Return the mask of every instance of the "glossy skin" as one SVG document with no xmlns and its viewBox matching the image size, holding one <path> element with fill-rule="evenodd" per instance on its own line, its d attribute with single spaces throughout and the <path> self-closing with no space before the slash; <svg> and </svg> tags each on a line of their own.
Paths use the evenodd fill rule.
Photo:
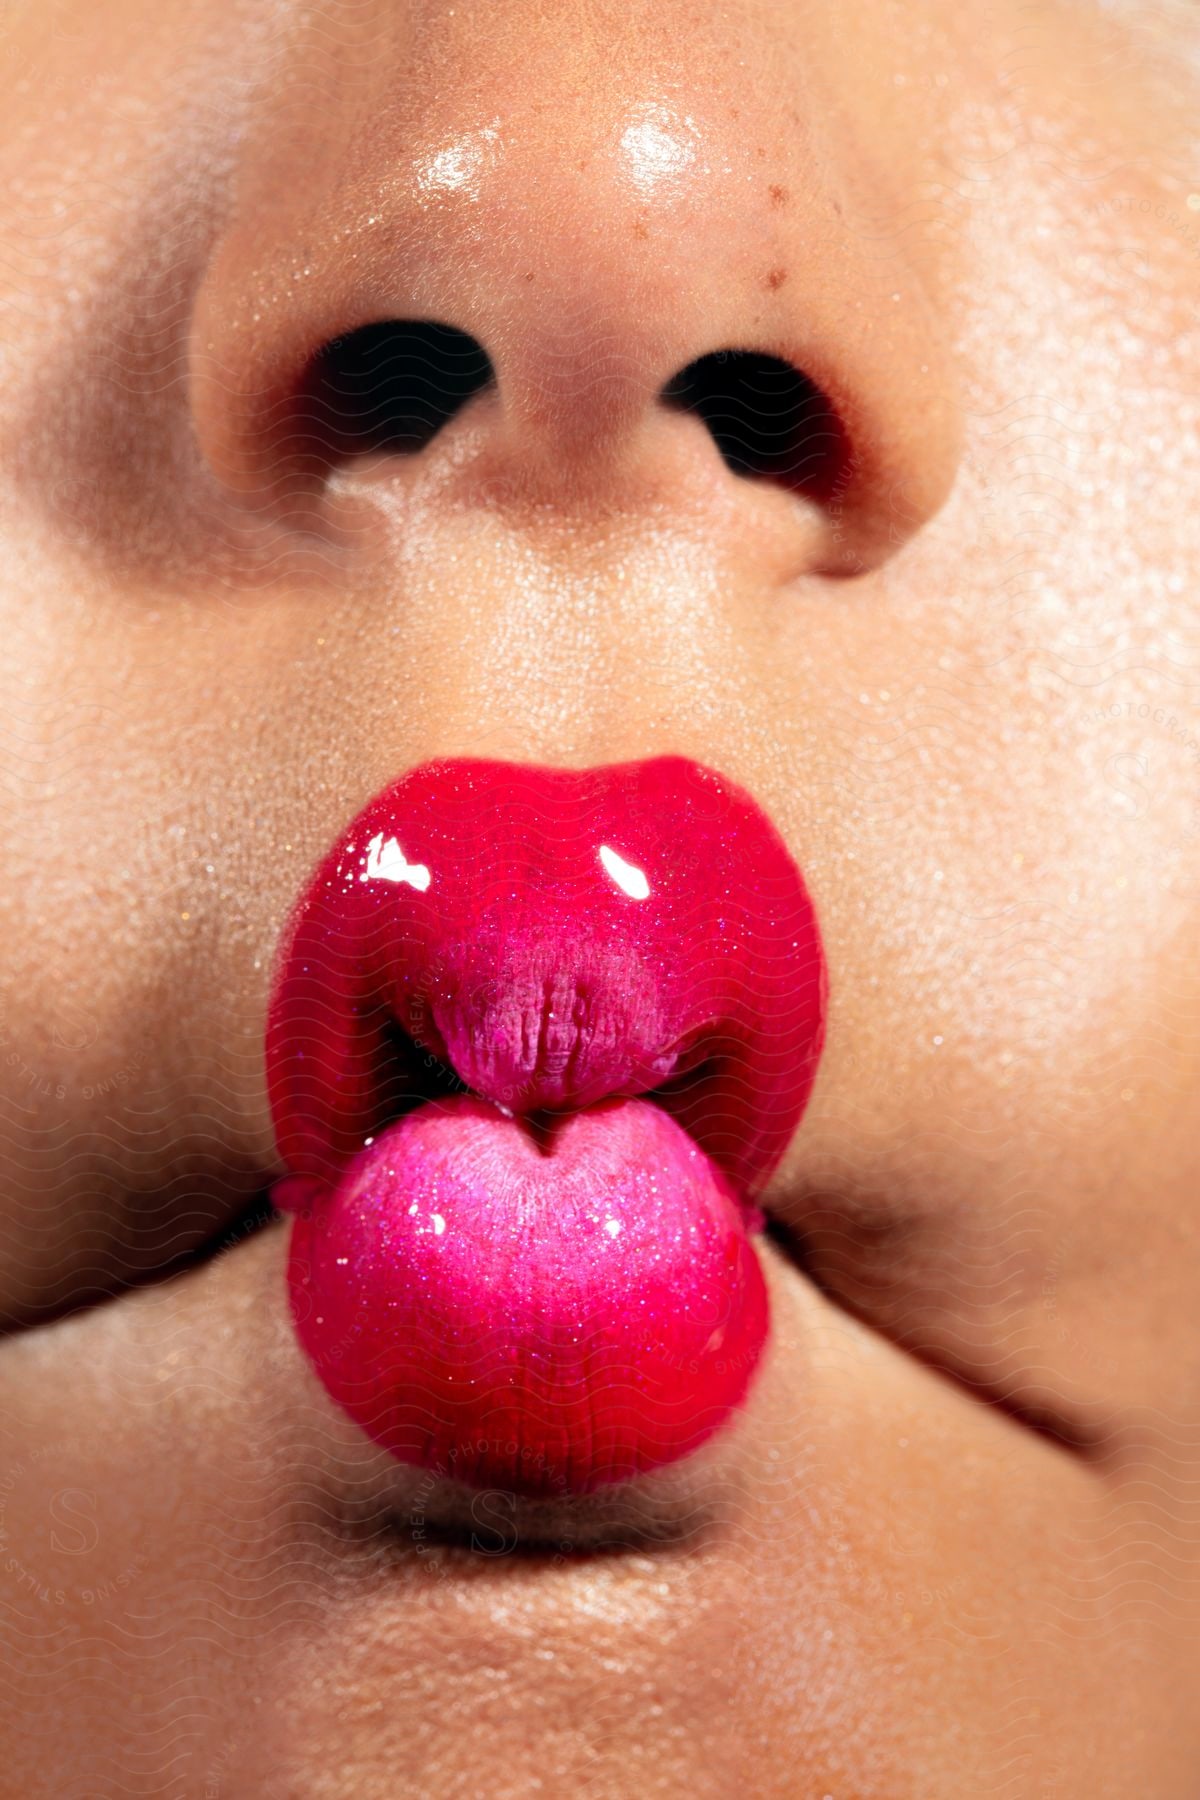
<svg viewBox="0 0 1200 1800">
<path fill-rule="evenodd" d="M 1199 1783 L 1200 1346 L 1197 638 L 1196 97 L 1193 15 L 1185 8 L 915 4 L 428 8 L 412 2 L 28 1 L 6 9 L 0 47 L 0 530 L 3 534 L 3 1208 L 0 1377 L 4 1789 L 18 1795 L 784 1794 L 1192 1799 Z M 830 965 L 829 1037 L 806 1118 L 763 1197 L 774 1340 L 743 1416 L 655 1493 L 559 1518 L 520 1552 L 502 1499 L 457 1521 L 333 1406 L 296 1348 L 286 1309 L 287 1224 L 130 1294 L 279 1175 L 261 1060 L 271 965 L 295 892 L 350 816 L 409 767 L 450 754 L 586 767 L 671 751 L 719 768 L 764 806 L 810 884 Z M 376 317 L 442 318 L 486 345 L 497 375 L 420 454 L 342 460 L 324 476 L 281 429 L 298 374 L 328 339 Z M 661 403 L 663 385 L 705 352 L 741 346 L 787 356 L 833 399 L 856 454 L 823 498 L 732 473 L 696 416 Z"/>
</svg>

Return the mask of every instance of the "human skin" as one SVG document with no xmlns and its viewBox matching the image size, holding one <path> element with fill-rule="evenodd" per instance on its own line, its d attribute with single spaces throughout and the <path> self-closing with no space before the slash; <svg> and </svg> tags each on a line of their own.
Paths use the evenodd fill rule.
<svg viewBox="0 0 1200 1800">
<path fill-rule="evenodd" d="M 0 22 L 0 716 L 3 720 L 0 1291 L 0 1793 L 16 1796 L 764 1795 L 1192 1798 L 1200 1785 L 1200 1161 L 1195 1124 L 1200 1046 L 1200 641 L 1191 597 L 1198 527 L 1196 35 L 1182 8 L 930 0 L 561 7 L 382 0 L 55 0 L 7 7 Z M 671 751 L 709 763 L 753 793 L 788 842 L 817 906 L 831 978 L 827 1044 L 809 1110 L 765 1197 L 773 1341 L 740 1419 L 685 1466 L 668 1506 L 635 1493 L 600 1523 L 565 1511 L 551 1543 L 522 1543 L 499 1495 L 462 1532 L 334 1407 L 300 1354 L 287 1316 L 285 1220 L 201 1253 L 278 1174 L 261 1055 L 273 956 L 296 893 L 344 824 L 375 792 L 427 757 L 476 755 L 581 767 Z M 445 320 L 485 345 L 497 375 L 420 453 L 298 464 L 278 428 L 300 373 L 325 342 L 376 318 Z M 854 450 L 852 478 L 832 494 L 800 496 L 728 469 L 700 421 L 660 398 L 679 369 L 722 347 L 786 356 L 831 396 Z"/>
</svg>

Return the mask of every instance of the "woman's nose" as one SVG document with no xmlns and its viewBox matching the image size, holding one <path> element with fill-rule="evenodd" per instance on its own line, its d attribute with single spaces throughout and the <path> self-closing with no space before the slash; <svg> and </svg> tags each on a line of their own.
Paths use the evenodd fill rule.
<svg viewBox="0 0 1200 1800">
<path fill-rule="evenodd" d="M 567 21 L 538 14 L 516 41 L 466 8 L 441 15 L 418 50 L 373 37 L 349 53 L 305 65 L 302 49 L 258 133 L 244 144 L 235 206 L 198 295 L 191 346 L 192 403 L 201 445 L 215 476 L 254 509 L 317 504 L 333 474 L 349 475 L 362 454 L 403 466 L 441 456 L 454 471 L 456 499 L 529 518 L 550 508 L 584 528 L 604 517 L 703 511 L 733 553 L 775 573 L 863 573 L 881 564 L 935 513 L 954 480 L 961 427 L 955 381 L 931 272 L 910 234 L 879 229 L 879 217 L 905 208 L 903 159 L 885 173 L 860 150 L 853 113 L 815 70 L 805 91 L 775 84 L 770 57 L 734 58 L 699 49 L 684 81 L 662 51 L 647 54 L 645 20 L 601 59 L 582 58 Z"/>
</svg>

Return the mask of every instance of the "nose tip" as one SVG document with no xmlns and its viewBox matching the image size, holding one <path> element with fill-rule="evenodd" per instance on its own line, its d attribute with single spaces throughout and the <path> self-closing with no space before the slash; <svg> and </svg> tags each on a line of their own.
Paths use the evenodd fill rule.
<svg viewBox="0 0 1200 1800">
<path fill-rule="evenodd" d="M 204 277 L 192 325 L 192 405 L 201 447 L 220 481 L 256 507 L 318 495 L 332 472 L 365 451 L 421 459 L 462 433 L 457 452 L 490 476 L 472 487 L 481 504 L 589 509 L 711 505 L 717 486 L 733 531 L 758 544 L 787 534 L 800 566 L 825 573 L 863 573 L 881 564 L 937 511 L 954 481 L 961 423 L 953 372 L 923 270 L 852 217 L 853 148 L 823 146 L 820 95 L 787 133 L 769 135 L 775 101 L 759 92 L 684 106 L 660 97 L 580 97 L 574 73 L 542 55 L 537 103 L 500 104 L 481 125 L 446 98 L 420 99 L 403 64 L 376 79 L 370 117 L 346 94 L 346 142 L 288 189 L 278 181 L 278 150 L 264 140 L 247 147 L 240 205 Z"/>
</svg>

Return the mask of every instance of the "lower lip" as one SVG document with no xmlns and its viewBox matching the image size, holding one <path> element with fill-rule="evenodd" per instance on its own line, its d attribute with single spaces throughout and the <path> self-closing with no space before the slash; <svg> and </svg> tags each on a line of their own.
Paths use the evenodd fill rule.
<svg viewBox="0 0 1200 1800">
<path fill-rule="evenodd" d="M 294 917 L 274 994 L 267 1046 L 272 1111 L 289 1174 L 274 1192 L 280 1209 L 295 1213 L 288 1277 L 297 1337 L 330 1395 L 394 1457 L 468 1484 L 538 1497 L 577 1495 L 657 1469 L 693 1452 L 732 1417 L 747 1393 L 768 1336 L 768 1302 L 752 1236 L 760 1221 L 752 1198 L 800 1121 L 823 1037 L 824 969 L 812 905 L 785 846 L 748 795 L 683 758 L 576 773 L 488 763 L 427 764 L 364 809 L 318 870 Z M 434 1055 L 473 1090 L 415 1101 Z"/>
<path fill-rule="evenodd" d="M 767 1336 L 768 1302 L 744 1207 L 696 1143 L 657 1106 L 638 1099 L 603 1103 L 553 1122 L 547 1143 L 485 1101 L 464 1097 L 422 1107 L 391 1127 L 356 1159 L 331 1197 L 296 1220 L 290 1265 L 292 1305 L 300 1340 L 333 1397 L 393 1456 L 470 1484 L 547 1497 L 582 1493 L 662 1467 L 699 1447 L 742 1401 Z"/>
</svg>

